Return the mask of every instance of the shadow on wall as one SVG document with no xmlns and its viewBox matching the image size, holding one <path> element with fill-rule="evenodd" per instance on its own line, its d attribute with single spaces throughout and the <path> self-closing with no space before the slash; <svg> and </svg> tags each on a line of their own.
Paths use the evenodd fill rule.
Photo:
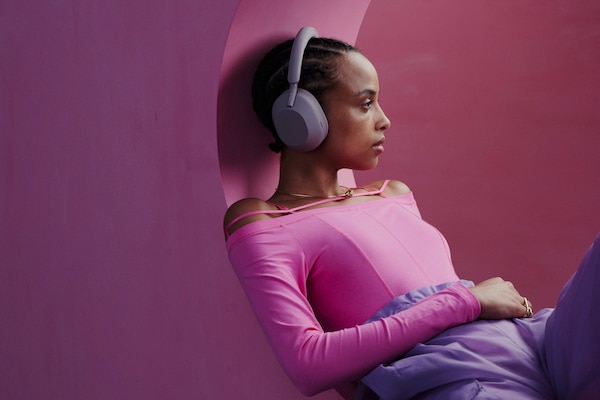
<svg viewBox="0 0 600 400">
<path fill-rule="evenodd" d="M 224 62 L 222 69 L 218 103 L 218 147 L 222 178 L 226 201 L 230 204 L 243 197 L 268 197 L 277 184 L 279 155 L 271 151 L 268 146 L 273 140 L 271 133 L 262 125 L 252 109 L 251 102 L 251 81 L 256 67 L 265 52 L 275 44 L 288 38 L 279 34 L 267 39 L 253 47 L 247 47 L 237 56 L 235 64 L 229 65 Z"/>
</svg>

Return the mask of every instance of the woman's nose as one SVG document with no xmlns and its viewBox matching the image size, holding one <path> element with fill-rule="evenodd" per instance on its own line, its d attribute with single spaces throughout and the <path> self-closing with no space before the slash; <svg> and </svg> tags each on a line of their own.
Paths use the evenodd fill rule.
<svg viewBox="0 0 600 400">
<path fill-rule="evenodd" d="M 380 107 L 379 107 L 381 115 L 381 116 L 378 122 L 377 127 L 378 130 L 385 130 L 391 127 L 391 122 L 384 112 L 382 108 Z"/>
</svg>

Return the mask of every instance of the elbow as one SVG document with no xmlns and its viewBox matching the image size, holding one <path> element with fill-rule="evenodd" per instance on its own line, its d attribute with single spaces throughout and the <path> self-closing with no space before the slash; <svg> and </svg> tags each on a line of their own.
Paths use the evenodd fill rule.
<svg viewBox="0 0 600 400">
<path fill-rule="evenodd" d="M 326 370 L 319 368 L 314 365 L 307 365 L 300 363 L 304 365 L 298 365 L 292 370 L 288 370 L 286 371 L 289 378 L 303 396 L 313 396 L 325 391 L 333 388 L 339 383 L 335 378 L 328 374 Z"/>
<path fill-rule="evenodd" d="M 331 334 L 321 332 L 311 335 L 299 345 L 291 346 L 293 350 L 288 352 L 285 357 L 279 353 L 279 359 L 284 370 L 291 381 L 302 394 L 306 396 L 313 396 L 327 390 L 332 389 L 350 381 L 354 380 L 360 371 L 354 371 L 342 362 L 339 355 L 343 350 L 334 351 L 335 346 L 330 343 L 326 338 Z"/>
<path fill-rule="evenodd" d="M 304 377 L 291 377 L 291 380 L 302 395 L 310 397 L 318 394 L 324 391 L 329 389 L 329 387 L 323 386 L 316 382 L 314 378 L 312 379 Z"/>
</svg>

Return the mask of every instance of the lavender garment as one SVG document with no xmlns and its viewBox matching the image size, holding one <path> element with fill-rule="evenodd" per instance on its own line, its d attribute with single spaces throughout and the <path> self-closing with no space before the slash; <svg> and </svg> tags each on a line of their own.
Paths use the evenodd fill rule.
<svg viewBox="0 0 600 400">
<path fill-rule="evenodd" d="M 371 389 L 377 396 L 362 387 L 357 398 L 406 399 L 529 399 L 600 399 L 600 343 L 597 339 L 600 332 L 599 296 L 597 288 L 600 284 L 600 236 L 598 236 L 575 274 L 564 287 L 556 309 L 543 309 L 532 318 L 494 321 L 481 320 L 451 328 L 422 344 L 416 346 L 397 361 L 380 365 L 362 379 L 361 384 Z M 421 288 L 399 297 L 389 303 L 375 315 L 374 320 L 403 310 L 450 284 Z M 460 281 L 469 287 L 470 282 Z"/>
</svg>

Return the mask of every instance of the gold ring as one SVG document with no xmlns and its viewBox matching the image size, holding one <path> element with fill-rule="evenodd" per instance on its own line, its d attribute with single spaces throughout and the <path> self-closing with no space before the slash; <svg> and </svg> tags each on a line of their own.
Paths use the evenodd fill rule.
<svg viewBox="0 0 600 400">
<path fill-rule="evenodd" d="M 533 313 L 533 311 L 529 301 L 528 301 L 526 297 L 523 297 L 523 305 L 525 306 L 526 310 L 526 311 L 523 317 L 525 318 L 529 318 L 532 317 Z"/>
</svg>

